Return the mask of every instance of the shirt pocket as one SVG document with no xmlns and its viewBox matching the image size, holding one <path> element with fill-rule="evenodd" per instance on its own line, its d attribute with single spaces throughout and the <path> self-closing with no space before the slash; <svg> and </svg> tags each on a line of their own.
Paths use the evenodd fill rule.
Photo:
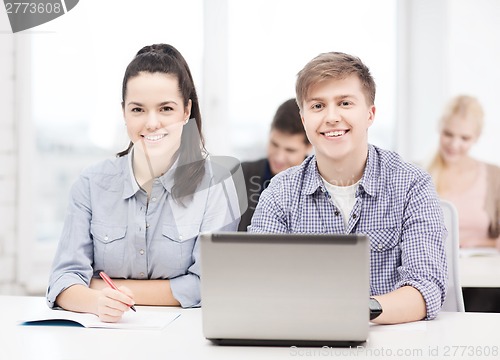
<svg viewBox="0 0 500 360">
<path fill-rule="evenodd" d="M 194 245 L 198 235 L 200 226 L 199 224 L 185 225 L 181 225 L 163 224 L 162 229 L 162 237 L 159 249 L 161 258 L 165 260 L 167 266 L 176 269 L 186 270 L 194 263 L 193 253 Z"/>
<path fill-rule="evenodd" d="M 382 253 L 387 251 L 391 251 L 399 245 L 399 232 L 397 227 L 387 227 L 389 228 L 373 229 L 362 232 L 369 236 L 370 242 L 370 248 L 372 252 L 378 253 Z"/>
<path fill-rule="evenodd" d="M 370 244 L 370 286 L 372 295 L 385 293 L 393 290 L 393 286 L 398 280 L 398 268 L 401 264 L 400 235 L 399 227 L 386 227 L 388 228 L 372 229 L 362 232 L 369 236 Z"/>
<path fill-rule="evenodd" d="M 125 257 L 126 245 L 125 237 L 127 229 L 127 226 L 118 226 L 96 223 L 91 223 L 90 231 L 93 238 L 94 252 L 94 270 L 103 270 L 113 277 L 122 277 L 126 275 L 121 273 L 123 266 Z"/>
</svg>

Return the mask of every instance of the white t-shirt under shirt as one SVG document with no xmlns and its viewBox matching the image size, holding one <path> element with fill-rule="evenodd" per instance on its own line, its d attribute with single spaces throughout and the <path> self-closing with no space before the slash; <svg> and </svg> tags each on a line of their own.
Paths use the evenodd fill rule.
<svg viewBox="0 0 500 360">
<path fill-rule="evenodd" d="M 346 186 L 339 186 L 333 185 L 328 182 L 322 177 L 324 184 L 332 199 L 334 203 L 340 210 L 344 221 L 345 228 L 347 228 L 350 214 L 355 204 L 356 200 L 355 196 L 359 183 L 359 181 L 352 185 Z"/>
</svg>

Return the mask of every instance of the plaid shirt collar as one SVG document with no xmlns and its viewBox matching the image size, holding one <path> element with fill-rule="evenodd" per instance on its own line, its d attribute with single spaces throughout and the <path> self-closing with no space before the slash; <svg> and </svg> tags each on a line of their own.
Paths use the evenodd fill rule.
<svg viewBox="0 0 500 360">
<path fill-rule="evenodd" d="M 368 154 L 364 172 L 359 184 L 356 196 L 359 196 L 363 192 L 373 197 L 377 197 L 380 191 L 377 180 L 380 174 L 380 169 L 378 155 L 373 145 L 369 144 L 368 147 Z M 305 179 L 306 179 L 303 190 L 305 194 L 310 195 L 314 194 L 317 191 L 325 190 L 323 182 L 318 169 L 315 155 L 311 155 L 306 159 L 301 167 L 304 167 Z"/>
</svg>

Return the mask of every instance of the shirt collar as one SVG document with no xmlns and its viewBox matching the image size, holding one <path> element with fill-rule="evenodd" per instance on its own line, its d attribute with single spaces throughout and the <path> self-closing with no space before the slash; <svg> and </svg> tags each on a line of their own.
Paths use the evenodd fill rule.
<svg viewBox="0 0 500 360">
<path fill-rule="evenodd" d="M 124 171 L 124 180 L 123 195 L 123 199 L 127 199 L 131 197 L 135 194 L 140 190 L 140 188 L 136 181 L 133 172 L 132 158 L 133 148 L 129 153 L 125 155 L 127 158 L 126 164 L 127 168 Z"/>
<path fill-rule="evenodd" d="M 378 154 L 375 147 L 369 143 L 368 148 L 368 156 L 363 175 L 360 181 L 360 186 L 367 194 L 371 196 L 376 197 L 378 193 L 377 179 L 380 178 L 380 171 L 378 158 Z"/>
<path fill-rule="evenodd" d="M 311 195 L 319 189 L 324 190 L 322 179 L 317 168 L 317 164 L 315 155 L 310 155 L 305 161 L 302 166 L 304 166 L 304 190 L 303 190 L 306 195 Z"/>
<path fill-rule="evenodd" d="M 125 169 L 124 174 L 129 174 L 124 176 L 123 199 L 129 198 L 136 194 L 141 189 L 136 180 L 134 175 L 133 168 L 133 148 L 129 153 L 125 155 L 127 158 L 127 169 Z M 178 164 L 178 158 L 169 170 L 164 174 L 158 178 L 157 178 L 166 190 L 170 193 L 172 188 L 174 184 L 174 178 L 175 170 Z"/>
<path fill-rule="evenodd" d="M 378 166 L 378 155 L 374 146 L 370 144 L 368 146 L 368 153 L 367 160 L 362 177 L 359 182 L 359 186 L 356 195 L 358 195 L 360 190 L 371 196 L 377 196 L 377 180 L 379 171 Z M 304 179 L 306 179 L 304 183 L 304 194 L 311 195 L 318 190 L 325 191 L 324 184 L 318 169 L 315 155 L 310 155 L 303 164 L 304 168 Z"/>
</svg>

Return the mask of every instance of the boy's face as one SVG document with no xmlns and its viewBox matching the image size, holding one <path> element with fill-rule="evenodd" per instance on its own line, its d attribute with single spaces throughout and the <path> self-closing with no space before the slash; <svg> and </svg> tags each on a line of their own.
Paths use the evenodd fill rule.
<svg viewBox="0 0 500 360">
<path fill-rule="evenodd" d="M 303 103 L 302 118 L 306 133 L 315 150 L 318 161 L 342 161 L 352 159 L 358 159 L 366 155 L 367 137 L 367 130 L 373 122 L 375 113 L 375 105 L 369 105 L 362 89 L 360 80 L 355 74 L 341 80 L 329 79 L 311 87 L 308 94 Z"/>
</svg>

